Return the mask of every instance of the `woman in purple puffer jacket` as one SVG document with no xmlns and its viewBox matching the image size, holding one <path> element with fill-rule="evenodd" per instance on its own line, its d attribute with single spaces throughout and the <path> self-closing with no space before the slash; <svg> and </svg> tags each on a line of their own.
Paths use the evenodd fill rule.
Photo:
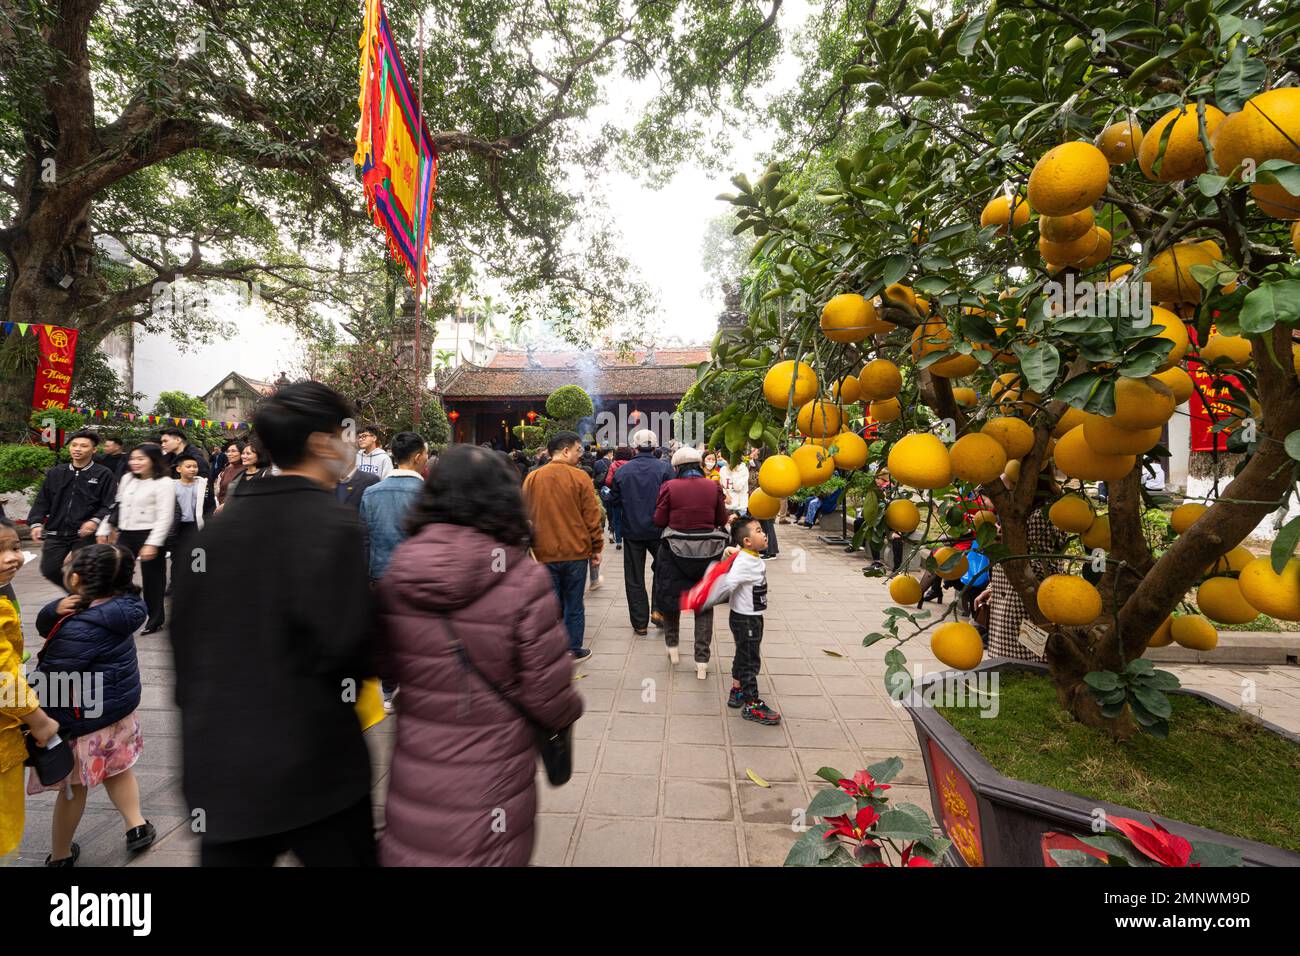
<svg viewBox="0 0 1300 956">
<path fill-rule="evenodd" d="M 582 701 L 573 686 L 567 635 L 548 571 L 527 554 L 528 524 L 517 475 L 502 452 L 459 444 L 450 446 L 429 468 L 427 480 L 409 518 L 410 537 L 397 547 L 379 587 L 382 618 L 380 676 L 399 682 L 397 738 L 386 802 L 386 824 L 379 850 L 385 866 L 522 866 L 529 862 L 533 847 L 538 761 L 534 728 L 519 710 L 551 732 L 570 726 L 582 714 Z M 458 640 L 475 670 L 466 669 L 453 648 Z"/>
</svg>

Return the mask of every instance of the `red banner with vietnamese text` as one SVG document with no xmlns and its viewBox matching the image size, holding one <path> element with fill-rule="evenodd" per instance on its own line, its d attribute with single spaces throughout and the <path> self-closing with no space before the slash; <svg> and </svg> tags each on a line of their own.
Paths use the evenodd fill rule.
<svg viewBox="0 0 1300 956">
<path fill-rule="evenodd" d="M 72 381 L 78 330 L 43 325 L 38 328 L 39 358 L 31 408 L 38 410 L 67 407 L 69 400 Z"/>
<path fill-rule="evenodd" d="M 1190 449 L 1194 452 L 1225 451 L 1229 430 L 1212 431 L 1214 425 L 1220 420 L 1238 418 L 1242 413 L 1235 408 L 1229 386 L 1241 389 L 1241 382 L 1233 375 L 1212 372 L 1196 360 L 1189 360 L 1186 367 L 1195 387 L 1189 402 L 1190 426 Z"/>
</svg>

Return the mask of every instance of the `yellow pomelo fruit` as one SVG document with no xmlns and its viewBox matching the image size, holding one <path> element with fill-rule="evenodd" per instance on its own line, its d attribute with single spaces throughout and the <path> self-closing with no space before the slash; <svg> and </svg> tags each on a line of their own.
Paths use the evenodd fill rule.
<svg viewBox="0 0 1300 956">
<path fill-rule="evenodd" d="M 1003 473 L 1007 460 L 1006 451 L 998 441 L 984 433 L 970 433 L 958 439 L 949 451 L 953 475 L 958 479 L 977 484 L 981 484 L 995 480 Z"/>
<path fill-rule="evenodd" d="M 1250 193 L 1261 212 L 1276 219 L 1287 220 L 1300 219 L 1300 196 L 1290 192 L 1280 184 L 1256 183 L 1250 187 Z"/>
<path fill-rule="evenodd" d="M 879 401 L 872 401 L 868 407 L 868 414 L 873 421 L 884 423 L 892 422 L 901 417 L 901 404 L 897 398 L 891 398 Z"/>
<path fill-rule="evenodd" d="M 1152 325 L 1159 329 L 1158 337 L 1173 342 L 1173 347 L 1161 367 L 1162 371 L 1180 364 L 1188 351 L 1190 342 L 1187 329 L 1179 316 L 1172 312 L 1159 306 L 1152 306 Z"/>
<path fill-rule="evenodd" d="M 1141 143 L 1144 137 L 1143 131 L 1135 117 L 1130 115 L 1127 119 L 1109 125 L 1097 137 L 1096 144 L 1111 165 L 1123 164 L 1136 158 Z"/>
<path fill-rule="evenodd" d="M 1300 219 L 1292 225 L 1290 232 L 1291 244 L 1295 253 L 1300 257 Z"/>
<path fill-rule="evenodd" d="M 873 402 L 892 398 L 897 395 L 902 386 L 902 379 L 900 370 L 894 363 L 886 359 L 875 359 L 865 365 L 859 375 L 859 384 L 862 397 Z"/>
<path fill-rule="evenodd" d="M 895 499 L 886 507 L 884 516 L 885 522 L 891 530 L 904 534 L 909 534 L 919 526 L 920 520 L 919 508 L 909 499 Z"/>
<path fill-rule="evenodd" d="M 1098 548 L 1108 552 L 1111 548 L 1111 539 L 1110 524 L 1108 515 L 1098 515 L 1092 525 L 1081 536 L 1081 541 L 1084 547 L 1090 552 Z"/>
<path fill-rule="evenodd" d="M 1134 267 L 1131 263 L 1120 263 L 1112 268 L 1108 274 L 1108 281 L 1113 284 L 1117 284 L 1125 280 L 1126 276 L 1133 271 Z"/>
<path fill-rule="evenodd" d="M 1195 103 L 1183 105 L 1165 114 L 1150 127 L 1144 136 L 1138 150 L 1138 161 L 1144 175 L 1150 179 L 1167 182 L 1183 180 L 1206 172 L 1208 167 L 1205 152 L 1199 137 L 1199 119 Z M 1204 109 L 1207 138 L 1211 140 L 1216 128 L 1224 120 L 1224 114 L 1216 107 L 1207 104 Z M 1172 129 L 1165 144 L 1158 173 L 1155 168 L 1166 127 L 1171 124 Z"/>
<path fill-rule="evenodd" d="M 1205 574 L 1221 574 L 1229 572 L 1240 572 L 1248 564 L 1255 559 L 1255 555 L 1244 546 L 1239 545 L 1220 557 L 1208 567 Z"/>
<path fill-rule="evenodd" d="M 747 509 L 750 516 L 762 520 L 769 520 L 776 517 L 780 510 L 782 500 L 770 496 L 759 487 L 749 494 Z"/>
<path fill-rule="evenodd" d="M 1034 433 L 1032 427 L 1022 419 L 1006 416 L 989 419 L 980 431 L 1001 444 L 1009 459 L 1020 459 L 1032 449 L 1034 442 Z"/>
<path fill-rule="evenodd" d="M 1201 651 L 1210 651 L 1218 644 L 1218 632 L 1214 625 L 1204 616 L 1192 614 L 1175 617 L 1171 624 L 1170 632 L 1173 640 L 1182 646 Z"/>
<path fill-rule="evenodd" d="M 971 519 L 973 527 L 977 528 L 983 524 L 987 523 L 996 525 L 997 520 L 996 513 L 986 509 L 975 512 Z"/>
<path fill-rule="evenodd" d="M 1088 446 L 1105 455 L 1118 455 L 1141 454 L 1149 450 L 1159 443 L 1162 431 L 1159 427 L 1141 430 L 1130 430 L 1117 427 L 1110 419 L 1091 414 L 1087 414 L 1083 427 Z"/>
<path fill-rule="evenodd" d="M 1083 424 L 1087 414 L 1080 409 L 1067 405 L 1053 430 L 1053 436 L 1058 439 L 1071 429 Z"/>
<path fill-rule="evenodd" d="M 936 570 L 936 575 L 945 580 L 956 580 L 963 576 L 969 568 L 968 558 L 965 552 L 949 547 L 941 547 L 936 550 L 933 555 L 938 569 L 942 568 L 953 556 L 958 556 L 956 563 L 948 570 Z"/>
<path fill-rule="evenodd" d="M 1096 250 L 1099 242 L 1099 234 L 1095 226 L 1080 237 L 1061 243 L 1051 241 L 1041 236 L 1038 245 L 1039 251 L 1046 262 L 1074 265 L 1091 256 Z"/>
<path fill-rule="evenodd" d="M 1194 385 L 1190 376 L 1186 371 L 1179 367 L 1175 367 L 1156 373 L 1153 377 L 1165 384 L 1173 393 L 1177 404 L 1181 405 L 1189 400 L 1194 391 Z"/>
<path fill-rule="evenodd" d="M 1258 615 L 1258 611 L 1243 596 L 1237 580 L 1229 577 L 1211 577 L 1201 584 L 1196 594 L 1196 601 L 1199 611 L 1212 621 L 1222 624 L 1242 624 L 1254 620 Z"/>
<path fill-rule="evenodd" d="M 961 407 L 971 407 L 978 403 L 978 396 L 975 390 L 969 387 L 954 387 L 952 390 L 954 399 Z"/>
<path fill-rule="evenodd" d="M 1019 385 L 1023 376 L 1018 372 L 1008 372 L 998 375 L 989 386 L 989 394 L 991 399 L 1000 402 L 1004 396 L 1010 394 L 1010 401 L 1019 397 Z"/>
<path fill-rule="evenodd" d="M 1243 368 L 1249 364 L 1252 354 L 1252 345 L 1249 339 L 1243 336 L 1226 335 L 1215 332 L 1210 337 L 1200 352 L 1201 361 L 1208 366 L 1215 366 L 1225 368 Z"/>
<path fill-rule="evenodd" d="M 1176 406 L 1175 397 L 1172 390 L 1154 378 L 1139 379 L 1122 377 L 1115 382 L 1115 412 L 1111 419 L 1114 425 L 1132 430 L 1139 430 L 1162 426 L 1173 416 Z"/>
<path fill-rule="evenodd" d="M 1021 462 L 1017 459 L 1009 459 L 1004 474 L 1004 479 L 1009 487 L 1013 487 L 1019 480 L 1021 468 Z"/>
<path fill-rule="evenodd" d="M 785 409 L 789 403 L 798 408 L 816 398 L 818 388 L 818 380 L 813 368 L 805 363 L 788 360 L 773 365 L 764 376 L 763 390 L 766 400 L 775 407 Z M 793 400 L 790 395 L 792 380 L 794 385 Z"/>
<path fill-rule="evenodd" d="M 870 326 L 876 318 L 874 305 L 862 295 L 854 293 L 844 293 L 833 297 L 823 306 L 820 322 L 821 330 L 828 340 L 838 343 L 860 342 L 870 334 Z"/>
<path fill-rule="evenodd" d="M 1300 621 L 1300 559 L 1289 559 L 1280 575 L 1273 571 L 1270 558 L 1266 556 L 1253 559 L 1240 571 L 1238 581 L 1243 597 L 1262 612 L 1280 620 Z"/>
<path fill-rule="evenodd" d="M 832 397 L 842 404 L 851 404 L 856 402 L 862 397 L 860 385 L 857 376 L 849 375 L 840 379 L 833 384 L 831 390 Z"/>
<path fill-rule="evenodd" d="M 1031 211 L 1029 203 L 1019 195 L 1009 198 L 1005 195 L 999 194 L 991 199 L 982 210 L 980 224 L 982 228 L 992 225 L 999 225 L 998 235 L 1006 234 L 1008 222 L 1013 230 L 1020 228 L 1028 222 Z M 1013 202 L 1015 207 L 1013 215 L 1012 208 Z"/>
<path fill-rule="evenodd" d="M 813 444 L 805 444 L 794 450 L 790 456 L 797 466 L 802 486 L 807 487 L 818 485 L 826 481 L 834 474 L 835 462 L 825 449 Z"/>
<path fill-rule="evenodd" d="M 1191 273 L 1191 267 L 1197 265 L 1209 265 L 1223 257 L 1216 255 L 1207 247 L 1195 242 L 1182 242 L 1160 252 L 1153 257 L 1144 277 L 1150 285 L 1152 298 L 1156 301 L 1178 303 L 1200 303 L 1203 291 Z"/>
<path fill-rule="evenodd" d="M 1086 236 L 1095 226 L 1095 217 L 1092 209 L 1088 207 L 1075 213 L 1064 216 L 1041 216 L 1039 220 L 1039 230 L 1041 238 L 1055 244 L 1068 243 Z"/>
<path fill-rule="evenodd" d="M 835 448 L 834 457 L 835 467 L 846 470 L 853 470 L 861 467 L 866 464 L 869 454 L 868 444 L 854 432 L 842 432 L 834 437 L 833 444 Z"/>
<path fill-rule="evenodd" d="M 1073 428 L 1058 440 L 1054 453 L 1055 464 L 1066 476 L 1084 481 L 1116 481 L 1128 474 L 1137 462 L 1133 454 L 1121 455 L 1105 455 L 1090 446 L 1086 440 L 1084 427 Z"/>
<path fill-rule="evenodd" d="M 887 466 L 890 473 L 898 483 L 919 489 L 932 489 L 942 487 L 950 483 L 952 475 L 952 467 L 948 450 L 936 435 L 925 433 L 913 433 L 904 437 L 891 447 L 887 460 Z"/>
<path fill-rule="evenodd" d="M 1147 647 L 1152 648 L 1164 647 L 1173 643 L 1171 630 L 1173 618 L 1171 615 L 1162 622 L 1153 633 L 1148 642 Z"/>
<path fill-rule="evenodd" d="M 1188 502 L 1176 507 L 1170 515 L 1170 527 L 1177 534 L 1181 534 L 1188 530 L 1209 508 L 1204 504 L 1193 502 Z"/>
<path fill-rule="evenodd" d="M 1112 234 L 1103 227 L 1098 226 L 1093 228 L 1097 238 L 1097 245 L 1093 252 L 1075 264 L 1081 271 L 1087 271 L 1099 265 L 1111 256 L 1112 249 Z"/>
<path fill-rule="evenodd" d="M 920 603 L 922 595 L 922 590 L 919 582 L 916 578 L 909 575 L 900 575 L 890 580 L 888 588 L 891 599 L 897 604 L 905 606 Z"/>
<path fill-rule="evenodd" d="M 1101 595 L 1095 587 L 1083 578 L 1062 574 L 1055 574 L 1046 578 L 1038 588 L 1037 603 L 1040 611 L 1049 621 L 1062 626 L 1080 626 L 1089 624 L 1096 620 L 1101 613 L 1102 607 Z"/>
<path fill-rule="evenodd" d="M 918 361 L 928 354 L 947 351 L 952 345 L 952 331 L 941 321 L 933 320 L 926 322 L 914 330 L 911 342 L 911 352 L 914 360 Z M 927 366 L 928 370 L 936 376 L 954 378 L 970 374 L 979 368 L 978 361 L 969 355 L 954 355 Z"/>
<path fill-rule="evenodd" d="M 897 283 L 889 284 L 882 292 L 887 304 L 904 307 L 914 311 L 919 311 L 917 298 L 911 287 Z"/>
<path fill-rule="evenodd" d="M 1300 163 L 1300 89 L 1291 87 L 1270 90 L 1259 94 L 1246 101 L 1241 111 L 1230 114 L 1214 130 L 1211 141 L 1217 166 L 1221 174 L 1230 175 L 1249 158 L 1257 166 L 1271 159 Z"/>
<path fill-rule="evenodd" d="M 797 430 L 803 435 L 818 438 L 833 436 L 840 432 L 843 417 L 839 407 L 827 401 L 817 400 L 803 405 L 799 410 L 796 417 Z"/>
<path fill-rule="evenodd" d="M 1068 495 L 1059 499 L 1050 506 L 1047 519 L 1058 529 L 1071 534 L 1082 534 L 1092 526 L 1096 517 L 1089 502 L 1079 495 Z"/>
<path fill-rule="evenodd" d="M 1063 143 L 1050 150 L 1035 164 L 1028 181 L 1027 196 L 1031 207 L 1042 215 L 1067 216 L 1091 206 L 1104 194 L 1109 178 L 1109 165 L 1104 154 L 1092 144 L 1080 142 Z"/>
<path fill-rule="evenodd" d="M 939 661 L 948 667 L 958 670 L 969 670 L 979 665 L 983 658 L 984 650 L 979 633 L 974 626 L 961 622 L 949 622 L 936 628 L 931 638 L 931 650 Z"/>
<path fill-rule="evenodd" d="M 799 467 L 791 456 L 783 455 L 772 455 L 765 460 L 759 470 L 759 488 L 773 498 L 786 498 L 800 489 L 801 481 Z"/>
</svg>

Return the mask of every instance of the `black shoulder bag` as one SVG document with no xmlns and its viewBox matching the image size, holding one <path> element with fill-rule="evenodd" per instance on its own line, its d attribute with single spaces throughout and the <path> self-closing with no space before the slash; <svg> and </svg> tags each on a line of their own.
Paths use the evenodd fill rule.
<svg viewBox="0 0 1300 956">
<path fill-rule="evenodd" d="M 533 729 L 538 750 L 550 784 L 558 787 L 568 782 L 572 774 L 572 726 L 553 732 L 541 727 L 523 707 L 509 697 L 475 666 L 453 628 L 450 618 L 443 615 L 451 646 L 463 669 L 475 674 L 504 701 L 517 711 Z"/>
</svg>

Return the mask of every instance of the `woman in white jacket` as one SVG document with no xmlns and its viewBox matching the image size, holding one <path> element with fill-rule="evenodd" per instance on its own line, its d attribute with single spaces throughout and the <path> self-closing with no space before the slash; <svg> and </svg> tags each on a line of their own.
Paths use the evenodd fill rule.
<svg viewBox="0 0 1300 956">
<path fill-rule="evenodd" d="M 119 541 L 139 559 L 148 616 L 143 634 L 151 634 L 161 629 L 164 623 L 164 599 L 166 584 L 166 568 L 163 547 L 172 526 L 176 504 L 176 494 L 160 446 L 146 442 L 133 448 L 128 457 L 128 471 L 120 480 L 114 509 L 96 532 L 98 537 Z"/>
</svg>

